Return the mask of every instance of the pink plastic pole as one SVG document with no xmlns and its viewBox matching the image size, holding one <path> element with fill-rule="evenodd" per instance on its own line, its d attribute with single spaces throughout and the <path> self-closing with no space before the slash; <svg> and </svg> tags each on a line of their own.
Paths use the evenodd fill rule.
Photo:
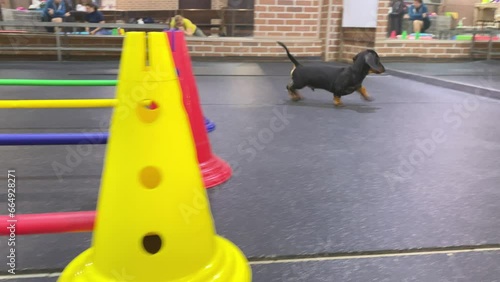
<svg viewBox="0 0 500 282">
<path fill-rule="evenodd" d="M 190 121 L 193 136 L 195 143 L 198 160 L 205 187 L 208 189 L 219 185 L 229 180 L 232 176 L 233 172 L 230 164 L 212 152 L 212 150 L 205 123 L 203 111 L 200 103 L 197 86 L 192 68 L 192 64 L 187 45 L 183 32 L 179 31 L 167 31 L 166 35 L 171 45 L 173 59 L 178 72 L 178 77 L 183 95 L 184 106 Z"/>
<path fill-rule="evenodd" d="M 81 211 L 77 212 L 62 212 L 54 213 L 32 214 L 19 214 L 12 218 L 6 215 L 0 216 L 0 236 L 11 236 L 11 234 L 20 235 L 45 234 L 60 233 L 83 232 L 92 232 L 94 227 L 94 223 L 96 212 L 94 211 Z"/>
</svg>

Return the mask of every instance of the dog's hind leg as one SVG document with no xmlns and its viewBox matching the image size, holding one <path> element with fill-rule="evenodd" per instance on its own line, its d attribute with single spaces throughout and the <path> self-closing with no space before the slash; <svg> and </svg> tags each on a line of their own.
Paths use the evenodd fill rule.
<svg viewBox="0 0 500 282">
<path fill-rule="evenodd" d="M 334 95 L 334 105 L 338 107 L 340 107 L 344 105 L 341 100 L 341 96 Z"/>
<path fill-rule="evenodd" d="M 369 94 L 367 92 L 366 88 L 363 86 L 361 86 L 357 91 L 360 93 L 364 100 L 369 101 L 373 101 L 373 98 L 369 96 Z"/>
<path fill-rule="evenodd" d="M 303 99 L 299 93 L 298 92 L 296 87 L 295 86 L 293 81 L 291 81 L 288 85 L 287 83 L 286 89 L 287 89 L 290 96 L 293 101 L 298 101 Z"/>
</svg>

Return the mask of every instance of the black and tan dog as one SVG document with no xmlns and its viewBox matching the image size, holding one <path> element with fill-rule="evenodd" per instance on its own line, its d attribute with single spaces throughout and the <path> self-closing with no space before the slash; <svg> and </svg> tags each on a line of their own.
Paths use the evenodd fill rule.
<svg viewBox="0 0 500 282">
<path fill-rule="evenodd" d="M 287 47 L 281 42 L 276 42 L 284 48 L 289 58 L 294 65 L 291 71 L 291 81 L 286 87 L 292 100 L 297 101 L 302 99 L 297 90 L 307 87 L 313 89 L 322 89 L 334 93 L 334 106 L 342 106 L 341 97 L 352 93 L 358 91 L 366 101 L 373 101 L 362 84 L 364 80 L 369 73 L 373 73 L 380 74 L 385 72 L 385 68 L 381 63 L 378 54 L 373 50 L 369 49 L 359 53 L 353 58 L 353 64 L 349 66 L 340 68 L 325 62 L 312 63 L 305 65 L 300 64 L 289 51 Z"/>
</svg>

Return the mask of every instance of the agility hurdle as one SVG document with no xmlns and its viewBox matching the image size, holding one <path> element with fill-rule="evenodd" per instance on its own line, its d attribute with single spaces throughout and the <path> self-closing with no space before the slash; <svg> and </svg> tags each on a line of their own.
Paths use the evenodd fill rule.
<svg viewBox="0 0 500 282">
<path fill-rule="evenodd" d="M 175 66 L 175 72 L 182 88 L 184 105 L 190 119 L 192 125 L 193 135 L 196 141 L 199 163 L 202 170 L 204 182 L 207 188 L 214 187 L 228 180 L 232 175 L 232 169 L 229 164 L 213 153 L 211 147 L 207 134 L 216 129 L 215 124 L 203 115 L 199 101 L 198 92 L 185 39 L 180 32 L 167 31 L 165 34 L 172 43 L 170 54 L 173 58 Z M 86 108 L 91 104 L 95 107 L 113 107 L 117 104 L 115 99 L 90 99 L 86 100 L 56 100 L 28 100 L 23 102 L 22 100 L 8 100 L 0 101 L 0 108 L 33 108 L 33 106 L 40 108 Z M 119 86 L 118 80 L 52 80 L 18 79 L 2 79 L 0 84 L 14 86 L 20 83 L 25 85 L 62 86 Z M 42 145 L 49 145 L 74 144 L 81 138 L 83 143 L 88 143 L 82 139 L 89 137 L 82 133 L 80 137 L 77 136 L 78 133 L 72 133 L 73 137 L 67 137 L 66 141 L 52 139 L 45 134 L 33 135 L 28 136 L 24 135 L 9 136 L 3 135 L 3 146 L 20 144 L 33 145 L 38 142 Z M 55 137 L 55 133 L 48 133 Z M 50 144 L 51 140 L 57 144 Z M 201 128 L 200 124 L 205 124 Z"/>
<path fill-rule="evenodd" d="M 210 120 L 203 117 L 197 96 L 196 87 L 189 65 L 189 58 L 183 57 L 187 55 L 187 47 L 180 47 L 175 57 L 184 75 L 179 77 L 181 87 L 186 95 L 182 95 L 188 119 L 192 125 L 191 128 L 195 143 L 198 160 L 204 186 L 208 188 L 214 187 L 230 178 L 232 171 L 228 164 L 212 153 L 206 130 L 203 128 L 210 126 Z M 96 216 L 96 211 L 82 211 L 80 212 L 68 212 L 37 214 L 22 214 L 16 215 L 18 227 L 16 233 L 21 235 L 45 234 L 79 232 L 93 232 Z M 80 144 L 93 140 L 93 144 L 107 144 L 109 133 L 92 132 L 90 133 L 78 133 L 20 134 L 0 134 L 0 145 L 47 145 Z M 4 236 L 8 235 L 8 224 L 11 219 L 7 216 L 0 216 L 1 223 L 0 230 L 0 235 Z M 154 110 L 153 104 L 151 100 L 136 102 L 150 109 Z M 114 107 L 118 105 L 119 99 L 107 99 L 108 103 Z M 176 43 L 184 44 L 183 38 Z M 176 36 L 183 36 L 179 32 Z"/>
<path fill-rule="evenodd" d="M 29 215 L 17 215 L 10 220 L 15 228 L 25 233 L 44 232 L 78 232 L 85 229 L 92 229 L 92 245 L 68 263 L 57 282 L 96 281 L 106 282 L 118 280 L 111 274 L 118 269 L 124 269 L 136 282 L 163 281 L 193 281 L 252 282 L 252 270 L 244 254 L 234 243 L 216 233 L 208 198 L 203 182 L 197 149 L 200 141 L 193 137 L 197 131 L 192 126 L 205 127 L 200 115 L 194 124 L 183 99 L 184 93 L 173 70 L 174 63 L 168 49 L 168 41 L 163 33 L 151 32 L 147 36 L 151 69 L 147 72 L 161 72 L 165 74 L 164 80 L 150 78 L 150 82 L 162 86 L 146 94 L 147 98 L 153 100 L 158 107 L 143 107 L 138 103 L 135 112 L 118 119 L 118 111 L 113 111 L 110 129 L 111 138 L 107 146 L 96 212 L 81 212 Z M 145 64 L 146 32 L 128 32 L 125 37 L 120 73 L 138 76 L 143 75 L 140 71 Z M 126 98 L 138 81 L 123 79 L 117 91 L 118 107 L 127 103 Z M 182 208 L 196 211 L 187 217 Z M 79 222 L 75 228 L 70 222 L 73 217 Z M 58 223 L 52 226 L 49 219 Z M 139 206 L 136 202 L 147 203 Z"/>
<path fill-rule="evenodd" d="M 230 166 L 212 152 L 205 128 L 215 127 L 215 125 L 202 114 L 195 82 L 191 71 L 188 53 L 182 33 L 174 34 L 181 39 L 176 41 L 180 45 L 173 57 L 184 74 L 177 78 L 185 95 L 182 95 L 185 109 L 190 123 L 196 147 L 199 167 L 202 173 L 205 188 L 215 187 L 229 179 L 233 173 Z M 46 234 L 76 232 L 93 232 L 96 215 L 96 211 L 83 211 L 79 212 L 66 212 L 39 214 L 16 214 L 17 226 L 16 233 L 20 235 L 37 234 Z M 14 134 L 0 134 L 0 145 L 47 145 L 80 144 L 93 140 L 93 144 L 107 144 L 109 133 L 92 132 L 90 133 L 76 133 Z M 83 107 L 79 100 L 65 100 L 65 102 L 57 104 L 57 106 L 51 105 L 47 102 L 38 103 L 39 108 Z M 5 216 L 0 216 L 1 224 L 0 236 L 8 235 L 9 222 L 13 222 L 11 217 Z M 106 103 L 110 107 L 117 107 L 119 99 L 101 99 L 97 104 Z M 151 110 L 155 109 L 151 100 L 137 102 Z M 18 100 L 8 101 L 3 103 L 5 109 L 22 101 Z M 29 107 L 33 100 L 24 103 L 17 104 L 17 108 Z M 14 85 L 20 80 L 8 80 L 9 85 Z M 59 81 L 55 84 L 62 85 L 66 81 Z M 81 82 L 72 81 L 73 85 Z M 39 81 L 27 83 L 41 83 Z M 7 80 L 3 80 L 5 85 Z"/>
</svg>

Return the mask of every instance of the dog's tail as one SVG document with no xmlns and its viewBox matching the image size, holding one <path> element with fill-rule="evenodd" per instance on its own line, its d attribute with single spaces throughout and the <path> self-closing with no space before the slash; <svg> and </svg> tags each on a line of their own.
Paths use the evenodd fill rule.
<svg viewBox="0 0 500 282">
<path fill-rule="evenodd" d="M 289 51 L 285 44 L 282 44 L 284 43 L 278 41 L 277 44 L 278 44 L 284 48 L 286 52 L 289 59 L 291 60 L 295 67 L 299 66 L 300 64 L 295 58 Z"/>
</svg>

